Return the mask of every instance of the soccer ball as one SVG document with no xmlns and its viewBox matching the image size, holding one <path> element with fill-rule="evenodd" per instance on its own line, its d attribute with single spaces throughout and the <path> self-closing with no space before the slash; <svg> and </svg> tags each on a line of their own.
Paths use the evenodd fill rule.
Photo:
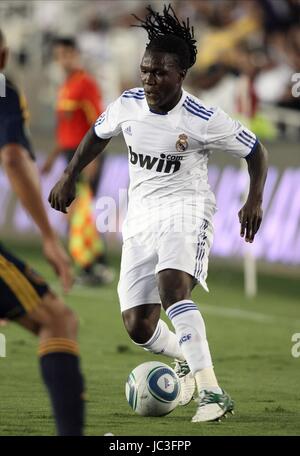
<svg viewBox="0 0 300 456">
<path fill-rule="evenodd" d="M 138 366 L 130 373 L 126 383 L 125 391 L 127 400 L 129 404 L 136 413 L 143 416 L 161 416 L 166 415 L 175 409 L 178 404 L 180 395 L 180 381 L 174 370 L 164 363 L 154 361 L 144 363 Z"/>
</svg>

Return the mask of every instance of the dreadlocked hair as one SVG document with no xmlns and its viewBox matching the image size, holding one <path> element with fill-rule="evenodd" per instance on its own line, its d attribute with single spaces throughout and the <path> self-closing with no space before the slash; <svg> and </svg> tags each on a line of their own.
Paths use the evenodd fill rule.
<svg viewBox="0 0 300 456">
<path fill-rule="evenodd" d="M 133 15 L 140 23 L 140 25 L 133 25 L 136 27 L 140 27 L 146 30 L 150 41 L 146 46 L 146 50 L 171 53 L 177 56 L 178 63 L 181 68 L 186 70 L 193 66 L 196 61 L 196 56 L 197 52 L 196 41 L 194 38 L 194 29 L 189 24 L 189 17 L 186 21 L 180 21 L 177 17 L 174 10 L 170 4 L 168 6 L 164 5 L 163 14 L 161 14 L 153 10 L 151 6 L 146 7 L 148 13 L 144 21 L 133 14 Z"/>
</svg>

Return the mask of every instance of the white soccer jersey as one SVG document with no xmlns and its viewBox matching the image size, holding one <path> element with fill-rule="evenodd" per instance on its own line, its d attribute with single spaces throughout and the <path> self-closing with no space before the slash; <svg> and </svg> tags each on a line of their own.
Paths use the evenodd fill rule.
<svg viewBox="0 0 300 456">
<path fill-rule="evenodd" d="M 127 217 L 123 229 L 123 239 L 128 238 L 157 222 L 161 223 L 172 215 L 181 217 L 178 207 L 181 203 L 186 220 L 192 215 L 190 211 L 197 206 L 196 217 L 209 219 L 215 211 L 215 198 L 208 184 L 207 165 L 209 154 L 216 149 L 240 157 L 246 157 L 253 151 L 257 141 L 256 136 L 239 122 L 231 118 L 219 108 L 204 106 L 200 99 L 183 90 L 181 99 L 173 109 L 166 114 L 159 114 L 150 110 L 145 97 L 144 90 L 140 88 L 135 88 L 125 92 L 115 101 L 108 106 L 106 110 L 95 122 L 95 132 L 98 137 L 106 139 L 118 135 L 122 130 L 128 149 L 130 185 L 129 190 L 129 201 Z"/>
</svg>

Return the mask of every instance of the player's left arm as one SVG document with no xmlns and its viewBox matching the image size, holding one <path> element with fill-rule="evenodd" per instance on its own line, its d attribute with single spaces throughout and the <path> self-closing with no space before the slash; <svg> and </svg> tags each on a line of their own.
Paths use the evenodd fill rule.
<svg viewBox="0 0 300 456">
<path fill-rule="evenodd" d="M 245 241 L 252 243 L 261 223 L 263 215 L 262 204 L 264 187 L 267 175 L 268 163 L 268 153 L 265 147 L 258 141 L 255 148 L 249 156 L 245 158 L 247 163 L 250 180 L 249 192 L 245 203 L 238 213 L 239 219 L 241 226 L 240 233 L 241 237 L 245 237 Z"/>
<path fill-rule="evenodd" d="M 238 214 L 241 226 L 240 233 L 246 242 L 253 242 L 255 236 L 261 224 L 263 212 L 262 207 L 263 192 L 267 174 L 267 162 L 268 154 L 265 148 L 260 142 L 252 131 L 247 128 L 237 120 L 232 118 L 220 108 L 211 108 L 207 113 L 208 118 L 204 143 L 207 149 L 213 151 L 222 151 L 238 158 L 242 159 L 246 159 L 250 178 L 250 183 L 249 192 L 245 203 Z"/>
</svg>

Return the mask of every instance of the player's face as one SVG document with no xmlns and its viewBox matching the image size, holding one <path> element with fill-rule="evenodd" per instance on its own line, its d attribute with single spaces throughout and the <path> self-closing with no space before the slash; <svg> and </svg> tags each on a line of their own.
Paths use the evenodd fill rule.
<svg viewBox="0 0 300 456">
<path fill-rule="evenodd" d="M 64 46 L 58 45 L 54 47 L 54 59 L 63 70 L 68 73 L 74 71 L 76 68 L 78 64 L 78 58 L 79 58 L 77 50 Z"/>
<path fill-rule="evenodd" d="M 179 69 L 176 59 L 172 54 L 160 52 L 146 51 L 143 57 L 140 68 L 141 72 L 141 78 L 144 89 L 147 102 L 150 108 L 158 112 L 165 112 L 171 110 L 176 105 L 180 98 L 182 84 L 186 71 Z"/>
</svg>

